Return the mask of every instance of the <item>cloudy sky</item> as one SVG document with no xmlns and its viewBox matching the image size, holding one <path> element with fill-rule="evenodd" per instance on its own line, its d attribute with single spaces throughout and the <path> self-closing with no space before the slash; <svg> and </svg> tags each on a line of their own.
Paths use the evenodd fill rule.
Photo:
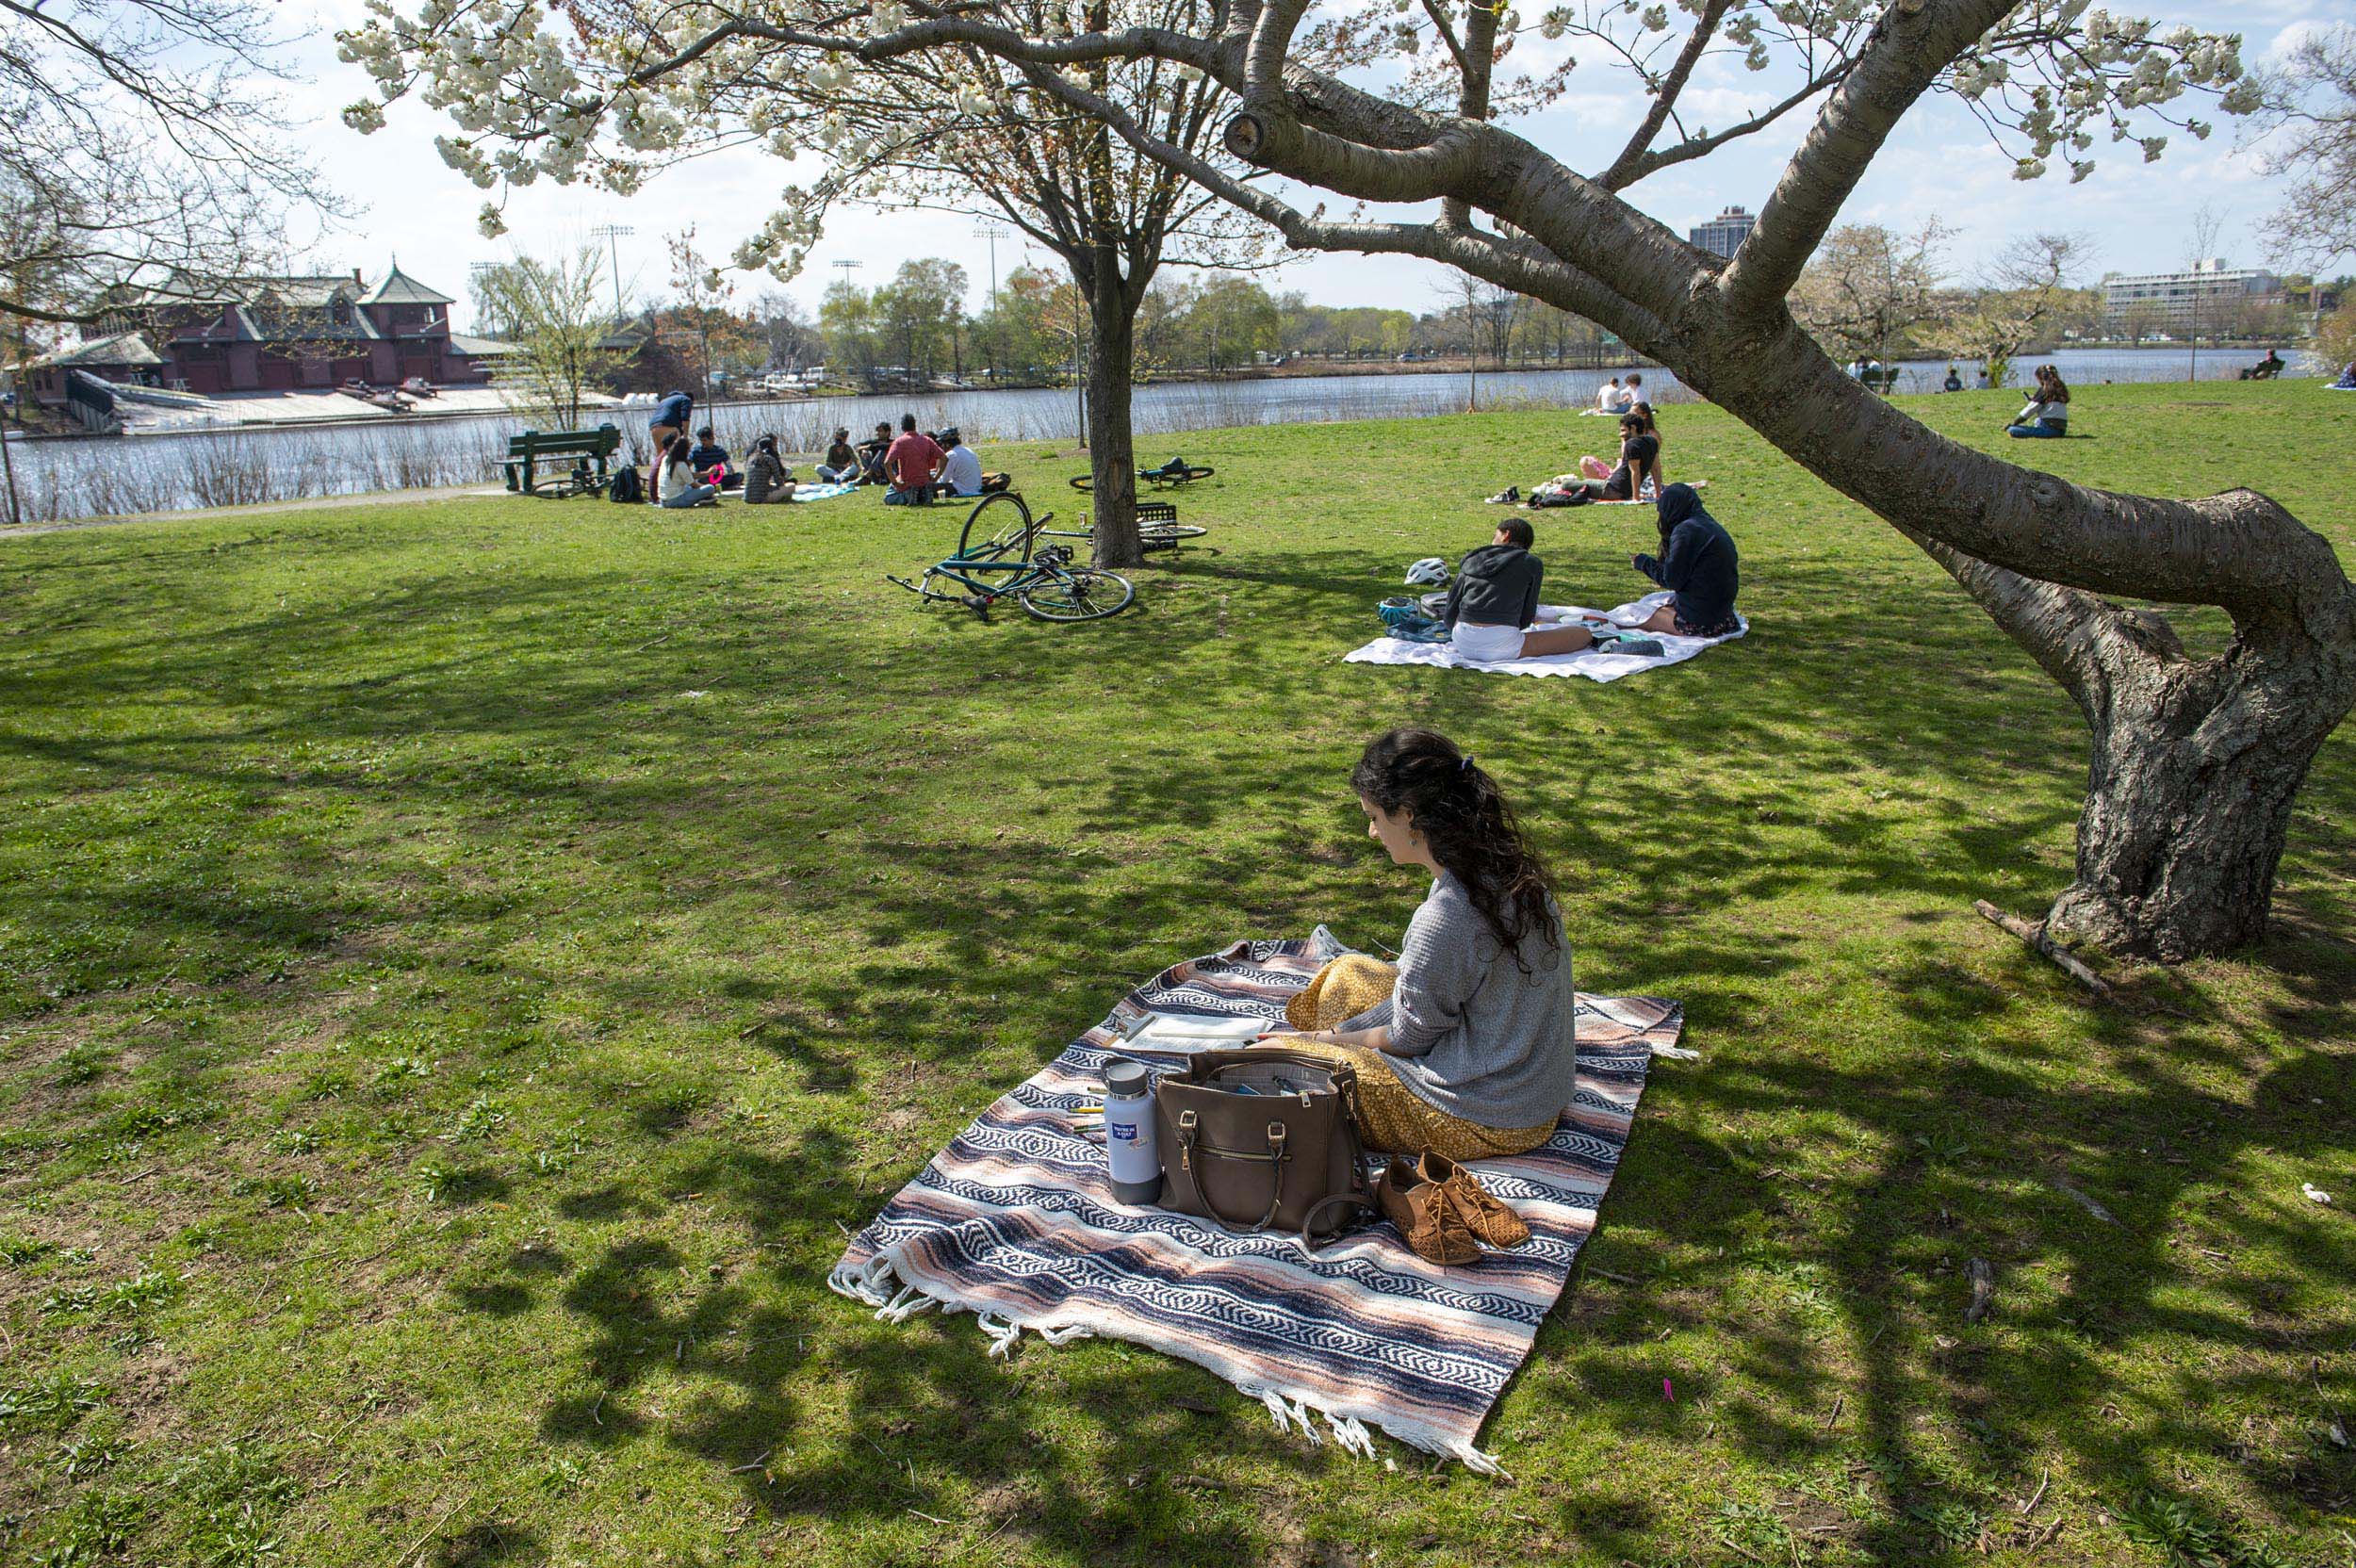
<svg viewBox="0 0 2356 1568">
<path fill-rule="evenodd" d="M 360 0 L 299 0 L 281 14 L 312 17 L 313 34 L 300 50 L 304 79 L 288 88 L 287 106 L 303 128 L 299 148 L 366 210 L 314 250 L 323 270 L 361 269 L 372 280 L 397 253 L 404 270 L 463 300 L 470 263 L 565 247 L 608 223 L 636 231 L 617 243 L 625 288 L 651 295 L 663 291 L 669 271 L 663 237 L 695 223 L 703 253 L 719 261 L 765 217 L 789 172 L 757 153 L 703 159 L 627 201 L 586 188 L 534 187 L 512 194 L 506 240 L 483 240 L 474 223 L 484 194 L 442 165 L 432 145 L 448 122 L 412 102 L 393 106 L 384 129 L 364 138 L 343 127 L 337 111 L 368 91 L 365 74 L 335 59 L 332 31 L 359 20 Z M 2148 271 L 2180 266 L 2190 253 L 2189 222 L 2204 203 L 2225 219 L 2218 251 L 2237 265 L 2263 262 L 2259 234 L 2280 197 L 2256 150 L 2239 147 L 2230 122 L 2203 144 L 2179 135 L 2160 163 L 2145 165 L 2132 144 L 2097 143 L 2098 171 L 2074 188 L 2065 175 L 2026 183 L 2012 179 L 2010 160 L 1954 105 L 1926 99 L 1853 197 L 1843 220 L 1909 229 L 1935 216 L 1955 231 L 1949 265 L 1965 277 L 2011 237 L 2042 231 L 2085 233 L 2094 242 L 2093 270 Z M 987 294 L 990 252 L 970 220 L 944 215 L 842 209 L 797 280 L 738 277 L 740 295 L 781 288 L 812 306 L 843 260 L 859 263 L 854 277 L 873 286 L 913 256 L 945 256 L 966 266 L 977 305 Z M 1772 131 L 1650 179 L 1628 193 L 1641 208 L 1682 233 L 1734 202 L 1757 211 L 1807 122 L 1798 113 Z M 1623 90 L 1628 78 L 1597 61 L 1574 74 L 1575 90 L 1548 112 L 1514 122 L 1517 129 L 1579 170 L 1608 162 L 1640 111 L 1643 100 Z M 1271 286 L 1302 289 L 1318 302 L 1435 308 L 1443 269 L 1405 257 L 1315 256 L 1286 266 Z M 2345 17 L 2347 0 L 2186 0 L 2157 12 L 2164 22 L 2243 34 L 2246 61 L 2270 58 L 2303 33 Z M 1731 64 L 1715 78 L 1698 77 L 1687 99 L 1721 124 L 1757 98 L 1761 82 Z M 1018 241 L 997 243 L 1000 274 L 1025 258 Z"/>
</svg>

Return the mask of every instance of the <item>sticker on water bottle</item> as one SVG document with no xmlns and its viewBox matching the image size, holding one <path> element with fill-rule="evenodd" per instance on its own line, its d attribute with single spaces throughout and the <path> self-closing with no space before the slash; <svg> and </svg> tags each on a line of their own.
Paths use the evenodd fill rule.
<svg viewBox="0 0 2356 1568">
<path fill-rule="evenodd" d="M 1112 1122 L 1108 1124 L 1108 1135 L 1115 1141 L 1132 1144 L 1137 1143 L 1138 1136 L 1138 1129 L 1136 1123 Z"/>
</svg>

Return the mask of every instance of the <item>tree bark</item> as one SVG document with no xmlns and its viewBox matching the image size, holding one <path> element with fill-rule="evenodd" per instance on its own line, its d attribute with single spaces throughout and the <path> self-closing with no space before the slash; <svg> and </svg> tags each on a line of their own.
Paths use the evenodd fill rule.
<svg viewBox="0 0 2356 1568">
<path fill-rule="evenodd" d="M 1132 431 L 1133 314 L 1122 281 L 1116 277 L 1089 292 L 1090 350 L 1086 377 L 1088 400 L 1087 420 L 1092 476 L 1093 561 L 1097 566 L 1117 570 L 1142 565 L 1143 556 L 1136 512 L 1137 477 Z"/>
<path fill-rule="evenodd" d="M 1792 327 L 1763 343 L 1738 329 L 1705 327 L 1656 351 L 1689 383 L 1836 488 L 1867 505 L 1932 554 L 2079 704 L 2092 733 L 2087 790 L 2077 834 L 2075 878 L 2048 914 L 2048 926 L 2122 955 L 2172 962 L 2247 945 L 2263 938 L 2293 802 L 2318 748 L 2356 702 L 2356 604 L 2329 547 L 2266 498 L 2244 490 L 2186 504 L 2112 496 L 1995 460 L 1939 437 L 1855 385 Z M 2216 658 L 2192 659 L 2159 613 L 2123 609 L 2096 595 L 1989 564 L 1946 541 L 1979 534 L 2045 557 L 2048 569 L 2087 580 L 2116 577 L 2089 509 L 2168 525 L 2174 550 L 2208 563 L 2209 583 L 2171 582 L 2160 550 L 2151 553 L 2146 595 L 2226 601 L 2235 622 L 2235 642 Z M 2262 534 L 2287 528 L 2303 538 L 2256 543 Z"/>
</svg>

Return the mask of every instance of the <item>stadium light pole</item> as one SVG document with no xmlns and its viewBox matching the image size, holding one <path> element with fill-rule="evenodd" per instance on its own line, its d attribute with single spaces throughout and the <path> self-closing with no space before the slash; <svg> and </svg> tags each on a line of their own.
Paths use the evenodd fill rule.
<svg viewBox="0 0 2356 1568">
<path fill-rule="evenodd" d="M 985 238 L 989 246 L 990 278 L 990 305 L 991 328 L 990 342 L 987 348 L 990 379 L 993 386 L 996 383 L 995 342 L 998 332 L 998 277 L 995 262 L 995 243 L 999 238 L 1007 237 L 1009 230 L 994 222 L 983 222 L 972 231 L 973 237 Z"/>
<path fill-rule="evenodd" d="M 603 237 L 609 242 L 610 256 L 614 273 L 614 283 L 616 306 L 617 326 L 626 315 L 618 262 L 618 237 L 634 236 L 634 226 L 609 224 L 597 225 L 592 232 L 593 237 Z"/>
</svg>

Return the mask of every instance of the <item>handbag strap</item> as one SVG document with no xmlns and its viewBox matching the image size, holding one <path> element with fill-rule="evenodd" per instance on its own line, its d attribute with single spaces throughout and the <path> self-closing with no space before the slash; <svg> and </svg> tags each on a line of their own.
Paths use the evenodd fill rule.
<svg viewBox="0 0 2356 1568">
<path fill-rule="evenodd" d="M 1283 1198 L 1282 1166 L 1291 1157 L 1286 1148 L 1289 1133 L 1281 1119 L 1268 1121 L 1266 1134 L 1269 1151 L 1267 1156 L 1242 1156 L 1255 1162 L 1265 1158 L 1269 1167 L 1268 1206 L 1258 1220 L 1247 1226 L 1219 1212 L 1193 1164 L 1201 1155 L 1199 1118 L 1189 1109 L 1181 1113 L 1177 1122 L 1181 1145 L 1181 1168 L 1194 1187 L 1196 1197 L 1206 1213 L 1224 1226 L 1252 1233 L 1265 1230 L 1272 1220 Z M 1220 1151 L 1210 1152 L 1221 1157 L 1236 1157 Z"/>
<path fill-rule="evenodd" d="M 1379 1212 L 1375 1203 L 1357 1190 L 1329 1195 L 1313 1204 L 1304 1216 L 1298 1238 L 1304 1250 L 1314 1253 L 1317 1244 L 1313 1238 L 1313 1233 L 1319 1217 L 1330 1205 L 1349 1204 L 1367 1213 Z M 1329 1240 L 1338 1239 L 1343 1231 L 1338 1229 Z"/>
</svg>

